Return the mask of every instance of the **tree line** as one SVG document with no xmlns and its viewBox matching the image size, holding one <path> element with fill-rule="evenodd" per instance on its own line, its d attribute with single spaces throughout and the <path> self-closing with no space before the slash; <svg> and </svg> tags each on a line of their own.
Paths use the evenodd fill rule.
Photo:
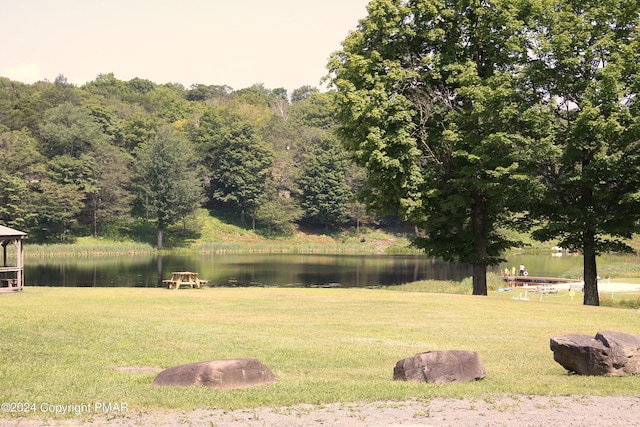
<svg viewBox="0 0 640 427">
<path fill-rule="evenodd" d="M 101 74 L 94 80 L 79 87 L 69 84 L 62 74 L 53 82 L 43 81 L 28 85 L 0 77 L 0 223 L 26 231 L 34 241 L 48 242 L 66 240 L 71 236 L 91 232 L 96 237 L 141 220 L 157 225 L 157 246 L 162 247 L 165 228 L 182 221 L 187 224 L 191 215 L 200 207 L 228 211 L 248 225 L 267 234 L 290 233 L 294 225 L 304 224 L 322 227 L 342 227 L 360 217 L 362 210 L 353 197 L 362 181 L 362 172 L 351 162 L 333 131 L 336 123 L 332 93 L 320 93 L 315 87 L 305 86 L 288 93 L 284 88 L 269 89 L 260 84 L 238 90 L 225 86 L 161 84 L 138 78 L 123 82 L 111 74 Z"/>
</svg>

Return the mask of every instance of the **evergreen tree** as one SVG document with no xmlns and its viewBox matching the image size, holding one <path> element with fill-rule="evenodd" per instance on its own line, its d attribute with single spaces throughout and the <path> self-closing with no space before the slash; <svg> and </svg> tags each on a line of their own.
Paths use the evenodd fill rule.
<svg viewBox="0 0 640 427">
<path fill-rule="evenodd" d="M 303 218 L 305 222 L 316 225 L 329 226 L 338 226 L 344 224 L 347 219 L 348 204 L 352 196 L 350 189 L 346 181 L 346 174 L 349 164 L 345 151 L 337 140 L 330 134 L 326 134 L 304 157 L 301 176 L 299 181 L 301 206 L 304 213 Z"/>
</svg>

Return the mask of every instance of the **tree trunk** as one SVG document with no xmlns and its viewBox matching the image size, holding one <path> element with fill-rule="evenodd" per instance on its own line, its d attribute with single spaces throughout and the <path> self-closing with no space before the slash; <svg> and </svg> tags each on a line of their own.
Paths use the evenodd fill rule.
<svg viewBox="0 0 640 427">
<path fill-rule="evenodd" d="M 162 256 L 158 256 L 157 259 L 157 281 L 156 286 L 161 287 L 163 284 L 162 279 L 163 281 L 163 260 Z"/>
<path fill-rule="evenodd" d="M 596 267 L 596 256 L 593 254 L 590 255 L 584 254 L 584 305 L 599 306 L 599 298 Z"/>
<path fill-rule="evenodd" d="M 475 264 L 472 266 L 473 270 L 473 281 L 472 279 L 473 287 L 473 295 L 478 295 L 487 296 L 487 283 L 486 278 L 487 266 L 484 264 Z"/>
<path fill-rule="evenodd" d="M 584 296 L 583 305 L 599 306 L 599 299 L 597 281 L 596 254 L 596 244 L 595 233 L 587 220 L 582 236 L 583 264 Z M 589 186 L 584 186 L 581 191 L 581 202 L 587 209 L 594 206 L 594 200 L 593 189 Z M 590 163 L 591 157 L 591 151 L 584 149 L 583 154 L 582 167 L 584 171 Z"/>
<path fill-rule="evenodd" d="M 163 248 L 163 228 L 159 226 L 157 232 L 157 248 L 159 249 Z"/>
<path fill-rule="evenodd" d="M 257 207 L 254 206 L 251 210 L 252 222 L 252 230 L 255 231 L 256 229 L 256 219 Z"/>
<path fill-rule="evenodd" d="M 599 306 L 599 298 L 597 278 L 597 272 L 595 248 L 595 237 L 593 233 L 589 231 L 584 233 L 583 251 L 584 249 L 583 258 L 584 299 L 583 304 L 586 305 Z"/>
<path fill-rule="evenodd" d="M 97 214 L 97 197 L 95 197 L 93 201 L 93 218 L 94 234 L 94 238 L 98 238 L 98 230 L 97 221 L 98 223 Z"/>
<path fill-rule="evenodd" d="M 474 250 L 477 261 L 472 265 L 473 269 L 473 295 L 481 295 L 486 296 L 487 292 L 486 273 L 487 269 L 486 260 L 488 258 L 487 249 L 487 242 L 485 221 L 486 219 L 486 207 L 484 199 L 479 191 L 473 195 L 473 201 L 471 209 L 471 218 L 475 243 L 474 244 Z"/>
</svg>

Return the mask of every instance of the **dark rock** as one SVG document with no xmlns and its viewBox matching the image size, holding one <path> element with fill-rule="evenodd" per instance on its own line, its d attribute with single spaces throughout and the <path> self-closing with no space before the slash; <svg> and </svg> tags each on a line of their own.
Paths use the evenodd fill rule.
<svg viewBox="0 0 640 427">
<path fill-rule="evenodd" d="M 640 374 L 640 337 L 630 334 L 613 331 L 598 332 L 594 337 L 582 334 L 570 334 L 551 338 L 550 347 L 554 354 L 554 360 L 570 372 L 582 375 L 617 376 Z"/>
<path fill-rule="evenodd" d="M 225 389 L 244 388 L 268 384 L 275 382 L 275 378 L 270 369 L 254 358 L 206 361 L 182 365 L 167 369 L 159 373 L 153 381 L 153 385 L 158 386 L 202 386 Z"/>
<path fill-rule="evenodd" d="M 465 382 L 479 380 L 486 377 L 486 370 L 479 356 L 476 352 L 461 350 L 451 350 L 447 351 L 434 351 L 419 353 L 412 357 L 403 359 L 397 362 L 394 371 L 393 380 L 414 381 L 432 383 Z"/>
</svg>

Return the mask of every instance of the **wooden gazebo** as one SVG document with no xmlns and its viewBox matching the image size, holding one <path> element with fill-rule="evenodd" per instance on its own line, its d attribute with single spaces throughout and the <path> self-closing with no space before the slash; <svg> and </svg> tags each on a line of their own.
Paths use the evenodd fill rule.
<svg viewBox="0 0 640 427">
<path fill-rule="evenodd" d="M 0 267 L 0 293 L 20 291 L 24 288 L 24 259 L 23 240 L 27 237 L 26 233 L 0 225 L 0 240 L 3 250 L 3 261 Z M 7 252 L 7 246 L 11 243 L 16 247 L 15 265 L 8 265 Z"/>
</svg>

